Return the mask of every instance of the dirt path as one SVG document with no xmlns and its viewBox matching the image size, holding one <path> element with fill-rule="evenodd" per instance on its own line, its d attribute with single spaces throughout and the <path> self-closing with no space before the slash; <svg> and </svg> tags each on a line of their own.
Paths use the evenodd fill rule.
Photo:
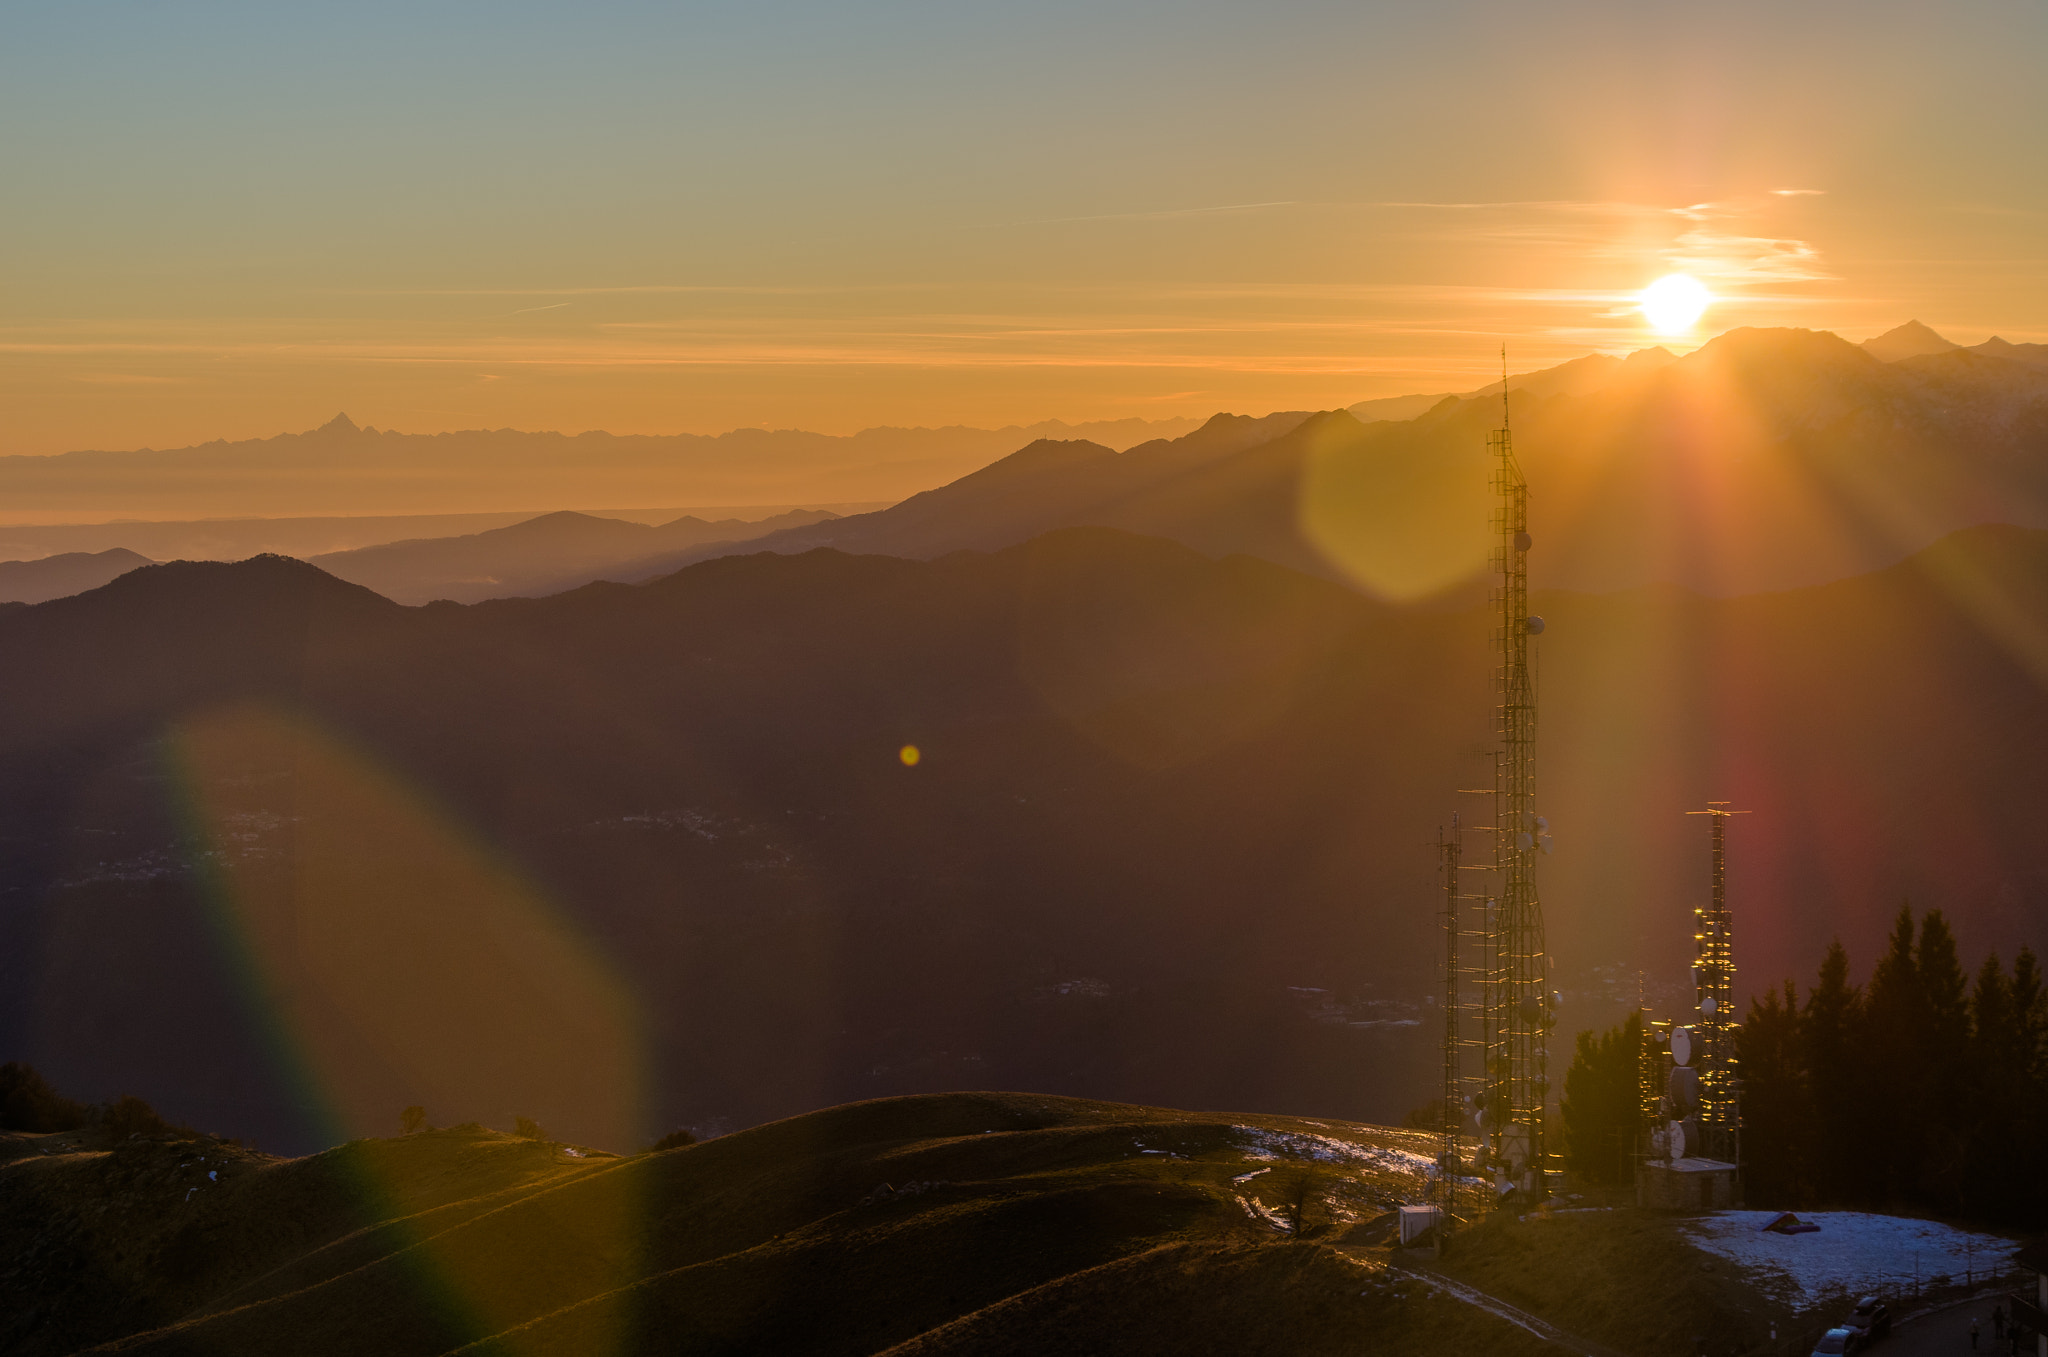
<svg viewBox="0 0 2048 1357">
<path fill-rule="evenodd" d="M 1530 1333 L 1540 1339 L 1583 1357 L 1619 1357 L 1610 1350 L 1564 1332 L 1538 1317 L 1462 1282 L 1455 1281 L 1425 1265 L 1405 1260 L 1390 1261 L 1390 1266 L 1400 1268 L 1424 1283 L 1458 1300 L 1486 1311 Z"/>
</svg>

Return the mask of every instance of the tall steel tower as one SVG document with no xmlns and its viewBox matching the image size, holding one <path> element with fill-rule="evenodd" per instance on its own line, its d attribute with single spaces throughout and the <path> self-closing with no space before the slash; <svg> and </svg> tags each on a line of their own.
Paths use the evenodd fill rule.
<svg viewBox="0 0 2048 1357">
<path fill-rule="evenodd" d="M 1729 802 L 1708 802 L 1708 809 L 1686 813 L 1712 817 L 1712 876 L 1710 905 L 1695 911 L 1697 1033 L 1701 1052 L 1696 1061 L 1700 1069 L 1700 1129 L 1707 1154 L 1732 1160 L 1736 1157 L 1739 1122 L 1735 1084 L 1737 1074 L 1734 1044 L 1736 1031 L 1733 984 L 1736 971 L 1732 947 L 1732 918 L 1726 895 L 1726 830 L 1728 817 L 1748 812 L 1728 810 Z"/>
<path fill-rule="evenodd" d="M 1547 1075 L 1548 1034 L 1555 1021 L 1542 911 L 1534 877 L 1535 856 L 1548 849 L 1547 822 L 1534 811 L 1534 750 L 1537 727 L 1537 699 L 1529 657 L 1530 637 L 1543 631 L 1543 619 L 1529 614 L 1526 557 L 1532 545 L 1527 522 L 1527 485 L 1513 452 L 1507 405 L 1507 380 L 1503 353 L 1503 424 L 1488 439 L 1493 458 L 1492 487 L 1498 497 L 1492 524 L 1499 538 L 1495 551 L 1499 698 L 1494 806 L 1499 893 L 1491 922 L 1491 973 L 1487 996 L 1486 1102 L 1490 1121 L 1489 1157 L 1497 1185 L 1540 1197 L 1545 1193 L 1544 1113 L 1549 1091 Z"/>
<path fill-rule="evenodd" d="M 1449 838 L 1439 832 L 1438 855 L 1444 890 L 1443 926 L 1445 939 L 1442 998 L 1443 1012 L 1443 1080 L 1437 1172 L 1430 1198 L 1445 1211 L 1439 1230 L 1447 1230 L 1455 1213 L 1458 1182 L 1463 1173 L 1461 1148 L 1462 1112 L 1465 1084 L 1462 1067 L 1464 1013 L 1460 943 L 1464 935 L 1461 905 L 1465 898 L 1461 890 L 1462 829 L 1459 816 L 1454 813 Z"/>
</svg>

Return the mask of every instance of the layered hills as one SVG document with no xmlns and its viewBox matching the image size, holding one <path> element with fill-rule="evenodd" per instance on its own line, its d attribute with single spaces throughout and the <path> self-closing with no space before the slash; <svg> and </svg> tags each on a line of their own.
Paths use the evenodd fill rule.
<svg viewBox="0 0 2048 1357">
<path fill-rule="evenodd" d="M 1428 1136 L 1325 1120 L 1185 1112 L 1036 1095 L 978 1093 L 875 1101 L 825 1110 L 687 1147 L 625 1157 L 468 1126 L 355 1142 L 301 1159 L 278 1159 L 206 1138 L 144 1137 L 101 1149 L 67 1136 L 0 1136 L 0 1238 L 12 1265 L 0 1278 L 0 1346 L 21 1357 L 79 1353 L 404 1357 L 448 1353 L 634 1357 L 638 1354 L 841 1353 L 930 1357 L 1079 1351 L 1133 1353 L 1553 1352 L 1534 1319 L 1471 1287 L 1513 1286 L 1530 1304 L 1629 1352 L 1666 1352 L 1706 1336 L 1720 1350 L 1760 1350 L 1774 1326 L 1793 1334 L 1798 1313 L 1715 1264 L 1668 1220 L 1619 1216 L 1542 1225 L 1551 1249 L 1515 1248 L 1518 1226 L 1505 1216 L 1462 1240 L 1453 1280 L 1406 1265 L 1389 1250 L 1393 1208 L 1422 1196 Z"/>
<path fill-rule="evenodd" d="M 0 561 L 0 603 L 38 603 L 92 589 L 105 584 L 132 569 L 151 564 L 150 558 L 122 548 L 111 548 L 104 551 L 61 553 L 33 560 Z"/>
<path fill-rule="evenodd" d="M 98 553 L 119 546 L 155 560 L 240 560 L 257 554 L 280 554 L 306 559 L 398 542 L 470 536 L 544 516 L 539 510 L 494 513 L 325 516 L 288 518 L 127 519 L 96 523 L 12 523 L 0 525 L 0 557 L 30 559 L 75 552 Z M 751 524 L 795 511 L 821 511 L 827 514 L 873 511 L 887 504 L 871 501 L 847 503 L 728 506 L 689 508 L 616 509 L 568 507 L 591 516 L 651 526 L 684 518 Z"/>
<path fill-rule="evenodd" d="M 1825 332 L 1735 330 L 1672 362 L 1608 359 L 1549 383 L 1519 378 L 1509 399 L 1516 452 L 1532 487 L 1531 520 L 1541 546 L 1530 565 L 1539 586 L 1604 591 L 1666 581 L 1720 596 L 1793 587 L 1878 570 L 1958 528 L 1991 521 L 2048 526 L 2048 368 L 1981 347 L 1921 354 L 1893 363 Z M 1411 602 L 1472 587 L 1489 557 L 1487 433 L 1502 421 L 1498 384 L 1488 392 L 1444 399 L 1420 415 L 1362 422 L 1352 412 L 1216 418 L 1197 433 L 1117 451 L 1084 442 L 1039 442 L 962 480 L 883 510 L 765 537 L 759 545 L 775 550 L 837 549 L 928 557 L 963 548 L 995 550 L 1055 528 L 1090 524 L 1171 538 L 1212 556 L 1239 551 L 1347 583 L 1385 600 Z"/>
<path fill-rule="evenodd" d="M 847 1099 L 990 1084 L 1185 1106 L 1259 1107 L 1390 1123 L 1430 1096 L 1434 832 L 1490 774 L 1491 668 L 1484 611 L 1396 609 L 1272 563 L 1104 529 L 1065 529 L 1006 550 L 918 560 L 823 551 L 716 558 L 642 586 L 594 585 L 550 598 L 408 608 L 288 559 L 144 567 L 94 591 L 0 617 L 0 1043 L 88 1098 L 138 1091 L 171 1114 L 297 1149 L 376 1127 L 408 1103 L 502 1126 L 524 1113 L 582 1143 L 629 1149 L 657 1125 L 736 1127 Z M 2042 941 L 2041 760 L 2048 755 L 2048 534 L 1987 527 L 1958 534 L 1883 572 L 1798 591 L 1722 600 L 1662 587 L 1605 596 L 1544 594 L 1542 795 L 1560 846 L 1542 876 L 1568 1025 L 1594 1027 L 1635 1002 L 1635 969 L 1682 975 L 1706 864 L 1693 809 L 1711 797 L 1755 810 L 1737 834 L 1738 951 L 1745 985 L 1803 972 L 1838 933 L 1861 964 L 1904 897 L 1955 919 L 1965 956 Z"/>
<path fill-rule="evenodd" d="M 792 430 L 742 429 L 719 435 L 644 436 L 481 430 L 422 435 L 359 426 L 344 413 L 315 430 L 168 450 L 96 451 L 0 457 L 0 498 L 13 514 L 38 514 L 44 522 L 109 517 L 162 518 L 501 512 L 586 505 L 775 504 L 894 500 L 966 472 L 1039 436 L 1093 438 L 1119 446 L 1192 429 L 1197 420 L 1114 420 L 1071 426 L 1059 421 L 1000 428 L 875 428 L 840 437 Z"/>
<path fill-rule="evenodd" d="M 361 584 L 399 603 L 416 604 L 441 599 L 464 602 L 555 593 L 601 578 L 638 579 L 668 571 L 661 566 L 671 557 L 712 544 L 728 547 L 770 533 L 830 520 L 836 515 L 819 510 L 794 510 L 756 520 L 706 520 L 690 514 L 655 526 L 565 510 L 474 534 L 445 538 L 406 540 L 312 557 L 313 563 L 337 577 Z"/>
</svg>

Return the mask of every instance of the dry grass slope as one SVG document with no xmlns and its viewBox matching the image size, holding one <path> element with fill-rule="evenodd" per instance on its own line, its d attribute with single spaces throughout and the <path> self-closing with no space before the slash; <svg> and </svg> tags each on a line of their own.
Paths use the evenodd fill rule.
<svg viewBox="0 0 2048 1357">
<path fill-rule="evenodd" d="M 63 1136 L 10 1136 L 0 1178 L 0 1242 L 20 1264 L 0 1279 L 1 1349 L 28 1357 L 71 1353 L 375 1355 L 724 1353 L 1183 1352 L 1224 1342 L 1232 1351 L 1314 1353 L 1384 1342 L 1399 1350 L 1535 1350 L 1534 1340 L 1494 1318 L 1416 1288 L 1383 1285 L 1385 1210 L 1419 1191 L 1414 1133 L 1282 1117 L 1205 1115 L 1033 1095 L 961 1094 L 888 1099 L 830 1109 L 684 1148 L 619 1159 L 467 1127 L 357 1143 L 298 1160 L 276 1160 L 202 1139 L 141 1139 L 94 1152 Z"/>
</svg>

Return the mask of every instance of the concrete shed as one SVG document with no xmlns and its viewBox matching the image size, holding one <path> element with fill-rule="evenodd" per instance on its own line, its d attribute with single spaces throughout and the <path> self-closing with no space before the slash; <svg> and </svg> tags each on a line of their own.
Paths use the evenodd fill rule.
<svg viewBox="0 0 2048 1357">
<path fill-rule="evenodd" d="M 1639 1163 L 1636 1178 L 1636 1197 L 1638 1207 L 1695 1211 L 1730 1209 L 1737 1205 L 1735 1184 L 1737 1169 L 1735 1164 L 1711 1159 L 1687 1157 L 1664 1160 L 1650 1160 Z"/>
</svg>

